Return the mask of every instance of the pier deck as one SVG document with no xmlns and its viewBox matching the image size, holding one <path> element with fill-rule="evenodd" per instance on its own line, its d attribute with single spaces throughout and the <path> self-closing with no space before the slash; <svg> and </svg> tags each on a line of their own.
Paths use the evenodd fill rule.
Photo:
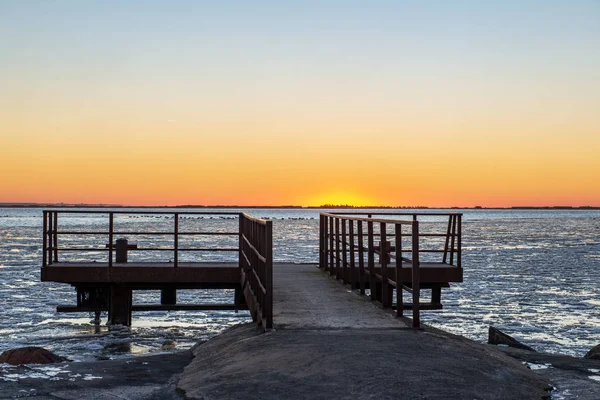
<svg viewBox="0 0 600 400">
<path fill-rule="evenodd" d="M 43 254 L 41 280 L 72 284 L 77 290 L 77 304 L 58 306 L 58 312 L 95 311 L 98 320 L 101 311 L 109 310 L 109 323 L 131 325 L 131 311 L 141 308 L 132 303 L 132 290 L 161 289 L 161 304 L 146 306 L 142 309 L 210 309 L 211 304 L 177 304 L 177 289 L 236 289 L 232 304 L 214 305 L 220 309 L 249 309 L 253 318 L 267 330 L 273 328 L 273 267 L 272 222 L 252 217 L 243 213 L 206 212 L 102 211 L 46 210 L 43 214 Z M 352 290 L 380 303 L 382 308 L 394 310 L 397 317 L 404 317 L 404 310 L 412 310 L 412 327 L 420 327 L 420 310 L 442 309 L 441 290 L 452 282 L 461 282 L 463 278 L 461 263 L 461 213 L 370 213 L 320 213 L 318 267 Z M 231 252 L 236 262 L 184 262 L 180 255 L 187 252 L 185 260 L 215 259 L 201 256 L 207 252 Z M 308 304 L 313 304 L 312 297 L 319 298 L 311 283 L 305 283 L 303 294 L 297 293 Z M 238 229 L 232 229 L 231 223 L 209 223 L 200 220 L 218 215 L 223 220 L 238 219 Z M 59 230 L 59 213 L 67 214 L 71 219 L 69 226 Z M 420 219 L 440 218 L 424 231 L 420 229 Z M 144 225 L 134 222 L 140 218 L 158 218 L 162 220 Z M 431 299 L 426 304 L 420 301 L 423 289 L 431 291 Z M 93 229 L 81 226 L 90 218 L 80 214 L 93 214 Z M 129 261 L 127 252 L 147 252 Z M 293 270 L 295 264 L 280 264 L 281 271 Z M 180 221 L 198 220 L 180 230 Z M 411 293 L 412 302 L 405 302 L 403 295 L 405 291 Z M 278 289 L 278 296 L 289 297 L 289 291 Z M 130 243 L 126 237 L 133 237 L 143 243 Z M 148 252 L 157 252 L 168 256 L 148 256 Z M 285 280 L 286 275 L 276 272 L 277 279 Z M 59 245 L 58 237 L 68 237 Z M 189 256 L 190 251 L 200 256 Z M 213 237 L 212 242 L 203 237 Z"/>
<path fill-rule="evenodd" d="M 100 283 L 105 284 L 114 283 L 131 285 L 154 284 L 177 284 L 178 288 L 198 287 L 196 288 L 209 287 L 233 288 L 240 285 L 239 263 L 220 263 L 180 262 L 176 268 L 169 262 L 141 262 L 115 263 L 109 268 L 108 263 L 92 262 L 57 262 L 42 270 L 42 281 L 50 281 L 74 284 L 79 283 L 95 284 Z"/>
</svg>

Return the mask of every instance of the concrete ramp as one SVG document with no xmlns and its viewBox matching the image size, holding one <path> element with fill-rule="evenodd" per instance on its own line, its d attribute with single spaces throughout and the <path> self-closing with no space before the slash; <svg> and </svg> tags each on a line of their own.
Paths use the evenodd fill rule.
<svg viewBox="0 0 600 400">
<path fill-rule="evenodd" d="M 371 301 L 350 291 L 313 266 L 288 264 L 274 266 L 274 330 L 262 335 L 254 323 L 238 326 L 195 348 L 193 361 L 186 368 L 177 386 L 189 399 L 376 399 L 540 399 L 547 395 L 548 384 L 519 362 L 503 354 L 495 348 L 428 328 L 418 330 L 407 328 L 406 323 L 374 305 Z"/>
</svg>

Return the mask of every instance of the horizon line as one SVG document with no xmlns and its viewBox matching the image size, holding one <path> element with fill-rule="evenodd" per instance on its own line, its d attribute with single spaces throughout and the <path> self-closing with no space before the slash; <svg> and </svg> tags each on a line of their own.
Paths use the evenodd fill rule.
<svg viewBox="0 0 600 400">
<path fill-rule="evenodd" d="M 5 208 L 48 207 L 71 208 L 277 208 L 300 209 L 403 209 L 486 209 L 491 210 L 496 209 L 500 210 L 505 209 L 549 209 L 553 210 L 576 209 L 580 209 L 591 210 L 600 209 L 600 206 L 584 205 L 577 206 L 555 205 L 536 206 L 524 205 L 516 205 L 503 207 L 471 206 L 402 206 L 380 205 L 356 206 L 345 204 L 325 204 L 317 206 L 289 205 L 195 205 L 191 204 L 175 205 L 135 205 L 92 203 L 49 203 L 27 202 L 0 202 L 0 207 Z"/>
</svg>

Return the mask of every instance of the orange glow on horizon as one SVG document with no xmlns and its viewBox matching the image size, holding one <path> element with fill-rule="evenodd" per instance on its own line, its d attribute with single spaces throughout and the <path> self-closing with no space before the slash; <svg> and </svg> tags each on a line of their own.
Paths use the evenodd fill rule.
<svg viewBox="0 0 600 400">
<path fill-rule="evenodd" d="M 570 8 L 505 2 L 494 8 L 481 1 L 460 5 L 442 2 L 434 7 L 422 2 L 377 2 L 368 6 L 325 1 L 317 7 L 282 2 L 276 6 L 241 2 L 234 7 L 216 2 L 178 2 L 150 5 L 135 1 L 119 7 L 103 3 L 43 2 L 35 7 L 14 1 L 0 17 L 5 40 L 0 46 L 7 59 L 1 66 L 3 82 L 0 92 L 0 202 L 143 205 L 288 205 L 315 206 L 330 204 L 446 207 L 575 206 L 600 206 L 600 98 L 599 3 L 595 2 Z"/>
</svg>

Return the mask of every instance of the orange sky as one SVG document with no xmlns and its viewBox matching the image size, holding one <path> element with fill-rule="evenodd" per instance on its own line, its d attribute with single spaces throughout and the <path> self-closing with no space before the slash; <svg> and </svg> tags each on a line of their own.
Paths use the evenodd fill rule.
<svg viewBox="0 0 600 400">
<path fill-rule="evenodd" d="M 589 4 L 590 10 L 541 10 L 525 10 L 516 20 L 509 5 L 503 14 L 485 9 L 453 9 L 455 19 L 431 20 L 427 36 L 421 36 L 422 27 L 402 23 L 403 8 L 364 14 L 352 8 L 319 10 L 317 23 L 313 14 L 279 12 L 279 19 L 240 22 L 225 9 L 168 11 L 130 7 L 138 24 L 130 28 L 128 19 L 110 19 L 100 4 L 97 11 L 70 19 L 60 12 L 37 15 L 15 1 L 4 22 L 0 16 L 0 35 L 17 38 L 12 43 L 0 43 L 0 51 L 11 59 L 0 67 L 3 81 L 0 93 L 0 202 L 112 203 L 138 205 L 216 204 L 263 205 L 346 203 L 357 205 L 427 206 L 600 205 L 600 57 L 598 53 L 600 4 Z M 471 19 L 490 22 L 464 32 L 458 29 Z M 172 18 L 171 30 L 162 30 L 155 23 Z M 221 15 L 221 25 L 211 26 L 210 12 Z M 229 28 L 229 35 L 209 36 L 210 31 Z M 495 28 L 493 22 L 510 26 L 510 30 Z M 26 21 L 39 27 L 32 34 Z M 412 4 L 412 12 L 426 12 Z M 399 19 L 385 17 L 392 10 Z M 333 18 L 341 12 L 348 20 Z"/>
</svg>

